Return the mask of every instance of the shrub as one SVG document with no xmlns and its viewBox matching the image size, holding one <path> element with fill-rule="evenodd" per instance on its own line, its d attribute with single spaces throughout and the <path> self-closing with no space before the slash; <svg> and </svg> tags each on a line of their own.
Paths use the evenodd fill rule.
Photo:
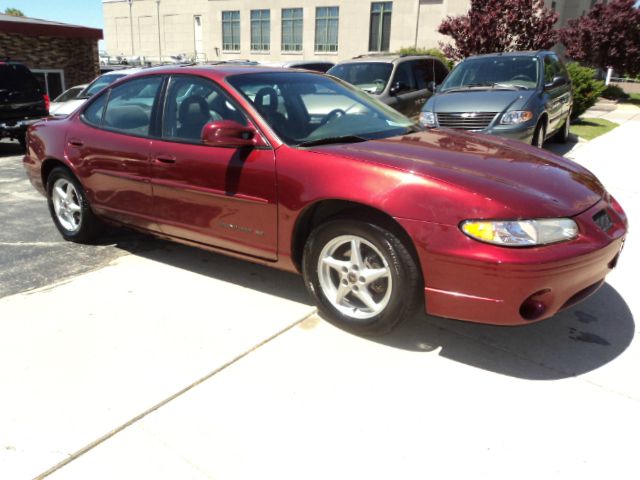
<svg viewBox="0 0 640 480">
<path fill-rule="evenodd" d="M 454 62 L 445 56 L 445 54 L 440 50 L 436 48 L 430 48 L 430 49 L 410 47 L 404 47 L 399 50 L 396 53 L 400 55 L 430 55 L 440 59 L 450 71 L 454 67 Z"/>
<path fill-rule="evenodd" d="M 602 94 L 602 98 L 603 97 L 610 100 L 625 100 L 629 98 L 629 95 L 621 88 L 619 86 L 611 84 L 607 86 Z"/>
<path fill-rule="evenodd" d="M 605 89 L 604 82 L 595 79 L 595 70 L 591 68 L 581 66 L 577 63 L 573 62 L 567 65 L 567 69 L 572 82 L 573 103 L 572 118 L 577 118 L 585 112 L 589 108 L 593 106 Z"/>
</svg>

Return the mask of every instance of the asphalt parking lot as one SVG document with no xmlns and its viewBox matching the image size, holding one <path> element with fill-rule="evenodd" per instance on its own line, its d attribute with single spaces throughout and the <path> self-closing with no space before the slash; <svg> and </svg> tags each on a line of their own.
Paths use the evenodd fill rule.
<svg viewBox="0 0 640 480">
<path fill-rule="evenodd" d="M 117 478 L 282 478 L 409 478 L 435 476 L 442 478 L 637 478 L 637 433 L 640 429 L 640 348 L 635 337 L 635 320 L 640 313 L 635 267 L 640 260 L 640 246 L 632 232 L 640 217 L 640 191 L 634 179 L 640 169 L 628 163 L 640 126 L 636 120 L 568 154 L 593 170 L 626 208 L 632 229 L 619 266 L 593 297 L 549 320 L 524 327 L 506 328 L 472 324 L 418 315 L 389 336 L 373 340 L 347 334 L 317 317 L 299 277 L 244 262 L 122 231 L 114 231 L 101 245 L 79 246 L 62 242 L 48 216 L 45 200 L 31 188 L 21 171 L 20 158 L 8 146 L 0 156 L 1 189 L 0 314 L 0 478 L 112 479 Z"/>
</svg>

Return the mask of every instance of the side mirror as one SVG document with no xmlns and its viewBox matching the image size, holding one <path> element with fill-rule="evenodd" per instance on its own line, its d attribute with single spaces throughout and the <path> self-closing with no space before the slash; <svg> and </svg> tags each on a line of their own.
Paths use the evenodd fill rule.
<svg viewBox="0 0 640 480">
<path fill-rule="evenodd" d="M 392 85 L 389 91 L 391 95 L 395 95 L 403 92 L 404 91 L 408 90 L 409 87 L 403 82 L 398 81 Z"/>
<path fill-rule="evenodd" d="M 427 88 L 430 92 L 435 93 L 437 89 L 437 86 L 434 80 L 427 82 Z"/>
<path fill-rule="evenodd" d="M 565 77 L 559 76 L 555 76 L 557 77 L 554 77 L 552 82 L 550 83 L 545 84 L 545 90 L 556 88 L 567 84 L 567 80 Z"/>
<path fill-rule="evenodd" d="M 242 147 L 253 147 L 257 145 L 259 136 L 253 126 L 244 126 L 237 122 L 232 120 L 222 120 L 207 123 L 203 128 L 201 135 L 202 143 L 209 146 L 241 148 Z"/>
</svg>

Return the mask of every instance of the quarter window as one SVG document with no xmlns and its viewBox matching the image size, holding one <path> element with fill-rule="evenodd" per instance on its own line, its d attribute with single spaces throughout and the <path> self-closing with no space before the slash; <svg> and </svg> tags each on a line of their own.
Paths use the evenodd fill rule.
<svg viewBox="0 0 640 480">
<path fill-rule="evenodd" d="M 282 9 L 282 51 L 286 52 L 291 51 L 295 52 L 302 51 L 303 12 L 303 8 Z"/>
<path fill-rule="evenodd" d="M 251 22 L 251 51 L 270 51 L 270 10 L 251 10 L 250 14 Z"/>
<path fill-rule="evenodd" d="M 153 107 L 162 81 L 162 77 L 152 77 L 133 80 L 117 86 L 111 89 L 103 119 L 103 127 L 123 133 L 139 136 L 149 136 Z"/>
<path fill-rule="evenodd" d="M 337 52 L 338 48 L 338 34 L 339 12 L 339 7 L 317 7 L 316 12 L 315 51 L 320 52 Z"/>
<path fill-rule="evenodd" d="M 391 25 L 392 3 L 394 2 L 374 2 L 371 4 L 370 25 L 369 51 L 389 51 L 389 46 Z"/>
<path fill-rule="evenodd" d="M 163 138 L 186 142 L 200 143 L 203 126 L 210 122 L 224 120 L 233 120 L 247 126 L 247 119 L 232 102 L 212 81 L 201 78 L 186 76 L 176 76 L 171 79 L 166 96 L 162 132 Z"/>
<path fill-rule="evenodd" d="M 222 16 L 223 51 L 240 51 L 240 11 L 223 11 Z"/>
</svg>

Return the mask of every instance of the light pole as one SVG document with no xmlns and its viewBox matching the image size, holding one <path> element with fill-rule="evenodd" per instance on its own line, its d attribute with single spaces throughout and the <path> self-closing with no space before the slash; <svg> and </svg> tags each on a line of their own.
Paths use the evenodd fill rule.
<svg viewBox="0 0 640 480">
<path fill-rule="evenodd" d="M 162 50 L 161 46 L 160 21 L 160 0 L 154 0 L 156 1 L 157 9 L 157 16 L 158 38 L 158 42 L 159 60 L 160 65 L 162 62 Z"/>
<path fill-rule="evenodd" d="M 132 6 L 133 0 L 128 0 L 129 8 L 130 27 L 131 43 L 131 55 L 133 56 L 135 55 L 134 48 L 134 38 L 133 27 Z"/>
</svg>

